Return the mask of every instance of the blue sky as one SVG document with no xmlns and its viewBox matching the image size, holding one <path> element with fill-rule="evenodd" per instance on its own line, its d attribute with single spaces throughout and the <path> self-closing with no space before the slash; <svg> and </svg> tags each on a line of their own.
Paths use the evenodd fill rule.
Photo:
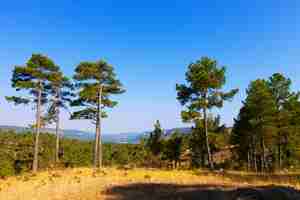
<svg viewBox="0 0 300 200">
<path fill-rule="evenodd" d="M 295 0 L 283 1 L 266 0 L 240 1 L 213 1 L 185 0 L 120 1 L 79 0 L 49 1 L 20 1 L 12 0 L 1 2 L 0 15 L 0 125 L 21 125 L 26 126 L 34 120 L 34 111 L 29 107 L 16 107 L 5 102 L 4 96 L 16 94 L 10 86 L 11 72 L 14 66 L 25 63 L 32 53 L 43 53 L 52 58 L 62 69 L 67 75 L 71 76 L 76 65 L 81 61 L 91 61 L 103 58 L 116 67 L 117 74 L 127 89 L 127 93 L 115 98 L 120 101 L 119 106 L 110 112 L 109 118 L 104 120 L 103 129 L 107 133 L 150 130 L 156 118 L 160 120 L 164 128 L 169 128 L 185 126 L 181 121 L 180 116 L 181 107 L 176 100 L 175 84 L 184 82 L 184 74 L 189 63 L 203 56 L 209 56 L 218 60 L 221 65 L 227 66 L 227 82 L 225 89 L 240 87 L 240 92 L 231 103 L 226 103 L 224 108 L 214 113 L 220 113 L 224 123 L 231 125 L 241 106 L 241 102 L 245 97 L 245 90 L 252 79 L 269 77 L 273 72 L 281 72 L 293 79 L 293 90 L 299 90 L 300 61 L 300 2 Z M 65 112 L 63 127 L 85 130 L 93 130 L 91 123 L 87 121 L 69 121 Z"/>
</svg>

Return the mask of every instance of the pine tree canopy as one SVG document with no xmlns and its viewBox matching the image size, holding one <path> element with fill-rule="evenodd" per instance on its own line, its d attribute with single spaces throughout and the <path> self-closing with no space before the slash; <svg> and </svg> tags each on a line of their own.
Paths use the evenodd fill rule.
<svg viewBox="0 0 300 200">
<path fill-rule="evenodd" d="M 125 92 L 121 83 L 116 77 L 116 75 L 112 66 L 103 60 L 95 62 L 82 62 L 76 67 L 75 72 L 74 78 L 76 82 L 76 87 L 79 91 L 77 100 L 76 98 L 72 103 L 72 106 L 82 107 L 80 108 L 82 109 L 73 113 L 71 119 L 90 119 L 96 122 L 97 114 L 97 105 L 99 98 L 99 92 L 101 88 L 101 108 L 112 108 L 117 105 L 116 101 L 111 100 L 111 95 L 116 94 L 120 94 Z M 101 115 L 103 117 L 107 117 L 106 112 L 102 110 Z"/>
<path fill-rule="evenodd" d="M 197 113 L 204 108 L 209 109 L 215 107 L 222 107 L 224 101 L 231 100 L 234 95 L 238 92 L 238 89 L 233 89 L 228 92 L 224 92 L 220 91 L 226 82 L 225 75 L 226 70 L 225 67 L 218 67 L 218 62 L 207 57 L 204 57 L 189 65 L 186 75 L 187 84 L 176 84 L 177 98 L 182 105 L 187 105 L 187 111 L 183 111 L 182 115 L 183 121 L 189 121 L 193 119 L 201 117 Z"/>
<path fill-rule="evenodd" d="M 280 73 L 276 73 L 272 75 L 268 81 L 268 85 L 270 89 L 273 96 L 274 96 L 278 109 L 280 109 L 283 103 L 289 98 L 290 94 L 291 81 L 290 79 L 285 77 L 281 74 Z"/>
<path fill-rule="evenodd" d="M 147 141 L 147 146 L 152 153 L 152 154 L 156 156 L 160 153 L 162 152 L 162 145 L 163 135 L 164 133 L 162 128 L 161 127 L 159 120 L 158 119 L 154 125 L 154 131 L 149 133 L 151 134 L 150 135 Z"/>
<path fill-rule="evenodd" d="M 72 83 L 70 79 L 68 77 L 64 76 L 62 72 L 61 71 L 57 71 L 53 73 L 52 73 L 50 77 L 49 78 L 49 82 L 47 86 L 45 87 L 48 94 L 52 96 L 52 97 L 49 101 L 50 104 L 48 108 L 47 114 L 44 119 L 50 123 L 51 123 L 56 121 L 58 116 L 59 110 L 61 108 L 68 110 L 68 106 L 69 104 L 75 96 L 73 92 L 74 88 Z"/>
<path fill-rule="evenodd" d="M 23 66 L 16 66 L 13 71 L 12 83 L 12 87 L 18 91 L 23 90 L 29 90 L 29 95 L 34 97 L 34 98 L 27 96 L 18 96 L 6 97 L 7 100 L 16 104 L 27 104 L 31 102 L 36 102 L 37 92 L 39 89 L 42 90 L 42 104 L 47 102 L 46 96 L 48 95 L 44 91 L 44 89 L 47 85 L 50 78 L 54 72 L 58 70 L 58 68 L 52 60 L 46 56 L 39 54 L 33 54 L 26 64 Z"/>
<path fill-rule="evenodd" d="M 262 79 L 258 79 L 258 80 L 252 82 L 249 87 L 247 91 L 247 97 L 245 103 L 245 105 L 250 115 L 250 124 L 256 129 L 256 133 L 263 134 L 267 137 L 271 138 L 275 131 L 274 126 L 275 121 L 276 105 L 275 101 L 268 87 L 267 81 L 266 81 Z"/>
</svg>

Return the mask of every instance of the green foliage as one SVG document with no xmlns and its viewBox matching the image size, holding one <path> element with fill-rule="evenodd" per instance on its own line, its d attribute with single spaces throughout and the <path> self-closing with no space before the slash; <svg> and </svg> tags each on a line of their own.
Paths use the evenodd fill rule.
<svg viewBox="0 0 300 200">
<path fill-rule="evenodd" d="M 101 119 L 108 116 L 104 109 L 108 108 L 112 108 L 118 105 L 116 101 L 111 100 L 111 95 L 116 94 L 120 94 L 125 92 L 121 83 L 116 77 L 113 66 L 102 60 L 95 62 L 83 62 L 79 64 L 76 68 L 74 77 L 78 91 L 77 98 L 73 101 L 71 105 L 75 107 L 79 107 L 79 110 L 76 111 L 71 115 L 71 119 L 88 119 L 92 121 L 95 125 L 96 132 L 94 153 L 94 166 L 100 168 L 102 165 L 103 154 L 102 153 L 101 130 Z"/>
<path fill-rule="evenodd" d="M 95 62 L 82 62 L 76 67 L 75 72 L 74 78 L 76 82 L 77 89 L 79 90 L 78 94 L 78 98 L 72 102 L 72 106 L 82 108 L 82 109 L 73 113 L 72 119 L 89 119 L 96 123 L 98 115 L 97 114 L 99 110 L 97 106 L 99 102 L 99 91 L 102 86 L 101 103 L 101 108 L 112 108 L 117 105 L 117 102 L 110 99 L 111 94 L 119 94 L 125 92 L 120 81 L 116 77 L 113 67 L 102 60 Z M 102 110 L 101 115 L 103 118 L 107 116 L 106 112 Z"/>
<path fill-rule="evenodd" d="M 52 97 L 49 102 L 50 102 L 48 108 L 46 115 L 43 117 L 43 121 L 45 121 L 45 123 L 50 123 L 48 124 L 55 123 L 56 125 L 56 135 L 55 156 L 55 162 L 59 162 L 60 138 L 60 114 L 61 108 L 62 108 L 68 111 L 69 104 L 70 104 L 74 95 L 72 89 L 73 91 L 73 85 L 69 79 L 65 76 L 63 74 L 58 68 L 57 71 L 51 74 L 49 78 L 49 84 L 48 84 L 46 89 L 48 94 Z"/>
<path fill-rule="evenodd" d="M 238 92 L 238 89 L 234 89 L 228 92 L 222 92 L 221 90 L 224 85 L 226 81 L 225 74 L 225 67 L 219 67 L 217 61 L 207 57 L 203 57 L 195 62 L 190 64 L 186 73 L 186 78 L 187 84 L 176 84 L 177 96 L 177 100 L 187 109 L 184 111 L 182 111 L 182 118 L 184 122 L 193 122 L 196 124 L 202 119 L 205 136 L 207 153 L 208 153 L 208 161 L 210 165 L 210 169 L 214 167 L 213 164 L 212 157 L 210 149 L 210 144 L 208 136 L 207 117 L 207 111 L 215 107 L 219 108 L 223 107 L 223 102 L 232 99 L 234 95 Z M 202 137 L 194 135 L 197 141 Z M 199 154 L 199 150 L 193 152 Z M 200 112 L 203 112 L 203 116 L 201 116 Z"/>
<path fill-rule="evenodd" d="M 232 99 L 239 90 L 234 89 L 227 92 L 221 91 L 226 82 L 225 72 L 226 68 L 218 64 L 216 60 L 204 57 L 189 65 L 185 75 L 186 84 L 176 84 L 177 98 L 184 108 L 181 113 L 182 121 L 188 123 L 193 123 L 191 134 L 185 136 L 177 131 L 169 136 L 165 135 L 159 121 L 155 123 L 153 132 L 139 144 L 104 144 L 102 152 L 101 131 L 101 119 L 107 117 L 107 111 L 118 104 L 111 96 L 125 92 L 121 82 L 117 79 L 113 66 L 102 60 L 95 62 L 82 62 L 76 67 L 74 77 L 75 85 L 66 77 L 55 63 L 49 57 L 39 54 L 33 54 L 24 66 L 15 66 L 12 77 L 12 87 L 21 92 L 19 96 L 10 96 L 5 98 L 16 105 L 25 104 L 23 105 L 33 104 L 36 111 L 36 122 L 32 127 L 36 129 L 35 138 L 32 133 L 17 133 L 6 131 L 0 131 L 0 177 L 8 176 L 25 172 L 32 168 L 36 171 L 38 164 L 43 169 L 51 167 L 60 160 L 61 165 L 67 167 L 88 166 L 92 165 L 102 167 L 102 156 L 106 165 L 123 165 L 160 167 L 174 163 L 176 168 L 183 154 L 190 156 L 191 167 L 201 167 L 208 166 L 212 169 L 216 163 L 215 154 L 233 148 L 234 154 L 231 159 L 238 163 L 239 167 L 262 172 L 276 169 L 300 167 L 300 92 L 292 92 L 290 79 L 279 73 L 274 74 L 267 80 L 261 78 L 251 82 L 246 92 L 247 96 L 237 118 L 234 122 L 232 133 L 225 126 L 220 124 L 220 116 L 215 117 L 209 112 L 213 109 L 223 107 L 224 102 Z M 94 142 L 67 139 L 63 138 L 60 142 L 59 131 L 59 114 L 61 108 L 68 109 L 69 104 L 76 109 L 71 115 L 71 119 L 88 119 L 96 126 L 96 137 Z M 57 137 L 51 134 L 42 134 L 39 142 L 40 128 L 48 123 L 56 122 Z M 47 112 L 44 118 L 41 108 L 44 104 L 48 106 Z M 228 167 L 237 166 L 235 163 Z"/>
<path fill-rule="evenodd" d="M 7 153 L 2 150 L 0 152 L 0 177 L 5 177 L 10 176 L 15 174 L 15 169 L 13 167 L 14 164 L 12 159 L 8 157 Z"/>
<path fill-rule="evenodd" d="M 33 145 L 32 143 L 34 139 L 32 133 L 17 133 L 9 131 L 0 131 L 0 177 L 3 177 L 27 172 L 32 168 L 33 152 Z M 139 167 L 145 166 L 147 159 L 147 155 L 145 147 L 141 144 L 108 144 L 104 143 L 103 148 L 104 166 L 118 166 L 129 165 Z M 61 141 L 60 163 L 62 167 L 90 167 L 92 164 L 93 146 L 94 142 L 63 138 Z M 40 169 L 46 169 L 54 166 L 55 162 L 54 158 L 55 152 L 55 135 L 43 133 L 40 138 L 41 145 L 41 149 L 39 153 L 39 157 Z"/>
<path fill-rule="evenodd" d="M 46 98 L 47 94 L 44 92 L 44 88 L 48 86 L 47 85 L 49 79 L 52 75 L 52 73 L 58 70 L 58 68 L 51 59 L 47 57 L 40 54 L 33 54 L 32 56 L 24 66 L 16 66 L 14 69 L 12 79 L 12 87 L 16 89 L 16 91 L 24 90 L 28 91 L 29 96 L 18 96 L 6 97 L 7 100 L 13 102 L 18 105 L 19 104 L 27 104 L 31 102 L 33 103 L 37 102 L 37 90 L 42 90 L 42 97 L 43 97 L 42 101 L 44 104 L 47 100 Z"/>
<path fill-rule="evenodd" d="M 230 100 L 238 91 L 238 89 L 235 89 L 228 92 L 224 92 L 220 91 L 226 81 L 225 76 L 225 67 L 218 68 L 218 62 L 207 57 L 204 57 L 189 65 L 188 70 L 186 74 L 186 79 L 189 85 L 179 84 L 176 85 L 177 94 L 177 98 L 182 105 L 186 105 L 189 112 L 198 112 L 204 108 L 209 109 L 215 107 L 222 107 L 224 100 Z"/>
<path fill-rule="evenodd" d="M 240 161 L 240 164 L 247 164 L 248 169 L 265 171 L 266 170 L 272 170 L 276 168 L 288 167 L 298 162 L 291 162 L 299 160 L 297 153 L 297 147 L 300 140 L 298 126 L 300 117 L 299 106 L 300 106 L 299 95 L 290 91 L 290 87 L 291 83 L 290 79 L 286 78 L 282 75 L 277 73 L 272 76 L 268 81 L 259 79 L 251 83 L 247 91 L 247 97 L 241 109 L 238 117 L 235 122 L 231 139 L 231 143 L 237 146 L 236 152 Z"/>
<path fill-rule="evenodd" d="M 49 102 L 49 106 L 45 117 L 45 120 L 49 123 L 58 122 L 56 121 L 59 120 L 60 107 L 61 108 L 68 110 L 69 103 L 71 102 L 74 95 L 72 91 L 73 89 L 73 85 L 69 79 L 70 78 L 65 77 L 61 71 L 58 71 L 54 73 L 49 77 L 49 83 L 46 88 L 46 89 L 48 93 L 52 97 Z"/>
<path fill-rule="evenodd" d="M 180 157 L 182 153 L 183 149 L 183 136 L 177 131 L 176 131 L 169 137 L 171 138 L 166 139 L 164 143 L 163 158 L 172 162 L 174 161 L 175 163 L 175 168 L 177 167 L 177 163 L 180 162 Z"/>
<path fill-rule="evenodd" d="M 151 153 L 155 156 L 157 156 L 162 152 L 163 146 L 162 142 L 163 138 L 163 131 L 161 127 L 160 122 L 159 123 L 158 119 L 154 125 L 154 131 L 149 133 L 151 134 L 150 135 L 147 141 L 147 144 L 146 144 Z"/>
<path fill-rule="evenodd" d="M 48 102 L 46 89 L 50 79 L 58 70 L 58 68 L 51 59 L 46 56 L 39 54 L 33 54 L 26 64 L 23 66 L 16 66 L 14 69 L 12 79 L 12 87 L 16 89 L 16 91 L 24 90 L 28 92 L 28 95 L 18 96 L 6 97 L 7 101 L 14 102 L 16 105 L 21 104 L 27 104 L 32 103 L 36 104 L 36 136 L 35 143 L 33 164 L 32 168 L 35 173 L 38 168 L 39 142 L 39 137 L 42 119 L 41 115 L 41 106 Z"/>
<path fill-rule="evenodd" d="M 60 162 L 62 162 L 66 167 L 91 166 L 92 162 L 93 146 L 92 147 L 93 142 L 87 141 L 82 141 L 70 139 L 63 139 L 61 143 L 61 144 L 63 151 L 63 155 L 61 159 L 60 157 Z"/>
<path fill-rule="evenodd" d="M 207 155 L 208 157 L 207 152 L 206 145 L 203 119 L 199 120 L 192 129 L 192 133 L 189 137 L 189 148 L 191 151 L 191 165 L 193 168 L 204 167 L 208 164 L 206 161 Z M 221 125 L 219 116 L 215 117 L 212 116 L 214 115 L 209 115 L 207 120 L 208 128 L 208 135 L 209 139 L 211 142 L 211 149 L 212 153 L 214 153 L 220 150 L 228 145 L 228 140 L 229 136 L 227 132 L 226 133 L 226 129 L 225 125 Z"/>
</svg>

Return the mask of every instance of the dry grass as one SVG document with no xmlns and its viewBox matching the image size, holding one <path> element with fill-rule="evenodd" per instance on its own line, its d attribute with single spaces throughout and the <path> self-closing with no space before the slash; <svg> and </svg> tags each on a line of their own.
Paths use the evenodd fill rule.
<svg viewBox="0 0 300 200">
<path fill-rule="evenodd" d="M 40 172 L 36 175 L 26 174 L 22 176 L 15 177 L 11 177 L 5 180 L 0 180 L 0 199 L 3 200 L 82 200 L 119 199 L 131 199 L 123 197 L 121 193 L 115 188 L 126 186 L 134 185 L 134 191 L 136 192 L 147 184 L 150 185 L 160 184 L 161 189 L 160 193 L 176 190 L 180 187 L 184 187 L 192 185 L 196 187 L 206 186 L 207 187 L 221 188 L 223 190 L 231 189 L 239 187 L 250 187 L 259 186 L 278 185 L 287 186 L 300 189 L 300 177 L 294 174 L 290 175 L 286 175 L 258 176 L 253 174 L 233 172 L 223 173 L 211 173 L 203 171 L 173 171 L 155 170 L 137 169 L 125 171 L 114 168 L 107 168 L 102 171 L 95 172 L 91 169 L 85 168 L 73 169 Z M 148 192 L 152 195 L 154 191 L 150 188 Z"/>
</svg>

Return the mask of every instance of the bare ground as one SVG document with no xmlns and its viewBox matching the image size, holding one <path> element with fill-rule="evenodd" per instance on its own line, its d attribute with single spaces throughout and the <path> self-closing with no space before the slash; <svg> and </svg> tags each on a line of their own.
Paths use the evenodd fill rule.
<svg viewBox="0 0 300 200">
<path fill-rule="evenodd" d="M 299 194 L 300 184 L 299 174 L 258 175 L 238 172 L 216 173 L 211 173 L 204 171 L 175 171 L 153 170 L 138 169 L 130 170 L 121 170 L 113 168 L 109 168 L 96 172 L 90 169 L 84 168 L 78 169 L 47 171 L 42 172 L 36 175 L 27 174 L 22 176 L 12 177 L 5 180 L 0 180 L 0 200 L 86 200 L 99 200 L 103 199 L 114 200 L 166 200 L 170 199 L 179 200 L 207 200 L 214 199 L 218 200 L 245 199 L 243 200 L 251 199 L 282 200 L 287 199 L 296 200 L 300 200 Z"/>
</svg>

